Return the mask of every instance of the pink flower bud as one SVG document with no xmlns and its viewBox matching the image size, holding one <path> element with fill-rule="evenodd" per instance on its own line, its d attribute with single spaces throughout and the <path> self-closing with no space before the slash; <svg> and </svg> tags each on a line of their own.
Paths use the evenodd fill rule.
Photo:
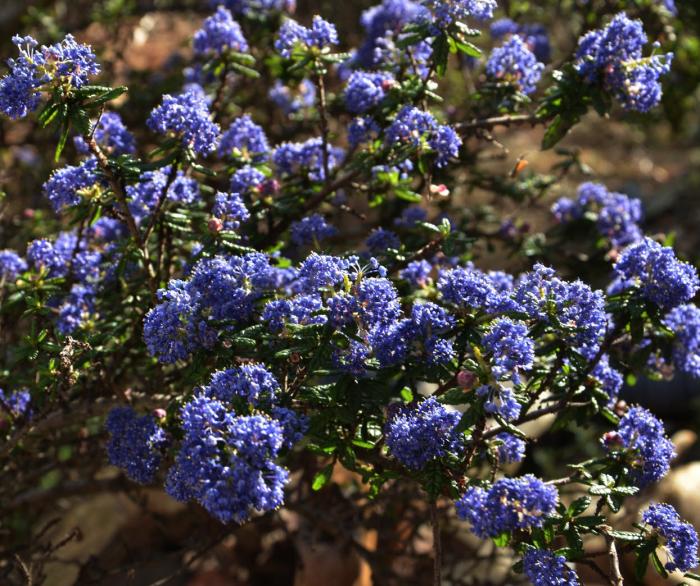
<svg viewBox="0 0 700 586">
<path fill-rule="evenodd" d="M 471 388 L 474 384 L 476 377 L 474 373 L 470 371 L 463 370 L 457 373 L 457 382 L 458 386 L 462 388 L 467 389 Z"/>
<path fill-rule="evenodd" d="M 217 218 L 211 218 L 208 223 L 208 228 L 210 232 L 215 233 L 219 233 L 223 228 L 223 223 L 221 219 Z"/>
</svg>

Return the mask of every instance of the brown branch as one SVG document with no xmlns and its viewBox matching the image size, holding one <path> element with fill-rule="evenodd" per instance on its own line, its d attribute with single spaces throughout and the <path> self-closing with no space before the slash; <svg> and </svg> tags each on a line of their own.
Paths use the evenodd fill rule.
<svg viewBox="0 0 700 586">
<path fill-rule="evenodd" d="M 433 540 L 434 563 L 433 566 L 433 582 L 434 586 L 441 586 L 442 556 L 442 548 L 440 528 L 437 504 L 436 500 L 430 503 L 430 512 Z"/>
<path fill-rule="evenodd" d="M 624 582 L 620 569 L 619 563 L 619 559 L 615 543 L 615 539 L 606 532 L 604 534 L 607 545 L 607 551 L 609 562 L 611 575 L 610 578 L 610 584 L 613 586 L 623 586 Z"/>
<path fill-rule="evenodd" d="M 477 119 L 467 122 L 456 123 L 454 126 L 459 130 L 464 131 L 483 129 L 487 130 L 492 129 L 497 126 L 503 126 L 507 127 L 519 124 L 530 124 L 535 125 L 538 123 L 546 121 L 545 117 L 538 116 L 537 114 L 513 114 L 481 119 Z"/>
</svg>

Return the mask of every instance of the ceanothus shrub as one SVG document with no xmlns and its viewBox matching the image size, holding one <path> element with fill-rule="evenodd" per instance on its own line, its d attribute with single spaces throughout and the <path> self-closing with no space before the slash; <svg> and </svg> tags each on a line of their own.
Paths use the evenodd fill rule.
<svg viewBox="0 0 700 586">
<path fill-rule="evenodd" d="M 663 243 L 644 235 L 641 202 L 591 181 L 581 184 L 575 197 L 560 198 L 552 208 L 552 235 L 563 225 L 589 234 L 590 249 L 604 259 L 607 287 L 599 288 L 551 265 L 544 251 L 519 256 L 526 265 L 514 273 L 480 268 L 479 240 L 495 240 L 519 254 L 532 242 L 506 217 L 495 230 L 482 229 L 456 200 L 466 173 L 480 173 L 476 153 L 487 129 L 524 123 L 545 126 L 543 148 L 552 148 L 591 106 L 603 114 L 650 111 L 658 104 L 673 55 L 650 51 L 642 22 L 620 12 L 605 25 L 569 42 L 574 54 L 556 54 L 541 23 L 500 20 L 491 25 L 492 44 L 478 36 L 499 9 L 493 0 L 386 0 L 362 14 L 364 38 L 358 48 L 347 47 L 334 24 L 320 15 L 305 23 L 291 18 L 291 2 L 212 2 L 214 12 L 194 35 L 192 60 L 178 91 L 163 95 L 141 119 L 141 127 L 128 129 L 113 102 L 128 89 L 106 87 L 96 53 L 70 36 L 48 47 L 29 37 L 14 37 L 17 50 L 0 82 L 0 111 L 11 120 L 30 118 L 59 131 L 55 160 L 69 159 L 45 180 L 43 193 L 58 220 L 22 251 L 0 251 L 3 312 L 26 332 L 3 368 L 0 419 L 11 456 L 52 411 L 95 391 L 113 408 L 105 418 L 107 458 L 135 482 L 161 485 L 176 500 L 197 503 L 222 523 L 244 523 L 282 507 L 301 452 L 311 456 L 316 472 L 310 486 L 322 490 L 336 462 L 360 474 L 377 499 L 389 483 L 414 483 L 432 507 L 451 501 L 465 527 L 522 557 L 514 567 L 536 585 L 579 584 L 574 563 L 586 558 L 580 536 L 602 535 L 610 547 L 636 551 L 643 569 L 651 558 L 659 571 L 688 571 L 697 564 L 697 534 L 669 505 L 651 504 L 634 531 L 613 530 L 604 515 L 666 474 L 676 453 L 661 422 L 652 412 L 617 400 L 625 375 L 700 374 L 700 311 L 692 302 L 700 286 L 697 270 Z M 568 477 L 555 480 L 505 473 L 533 449 L 520 424 L 554 414 L 559 425 L 601 427 L 597 458 L 571 465 Z M 474 96 L 441 96 L 440 78 L 467 62 L 477 86 Z M 575 482 L 588 492 L 567 506 L 559 491 Z M 360 216 L 363 234 L 349 236 L 344 226 L 344 214 Z M 524 200 L 535 180 L 510 192 Z M 273 116 L 255 108 L 262 99 Z M 436 547 L 436 583 L 442 564 Z M 112 386 L 101 382 L 115 372 Z"/>
</svg>

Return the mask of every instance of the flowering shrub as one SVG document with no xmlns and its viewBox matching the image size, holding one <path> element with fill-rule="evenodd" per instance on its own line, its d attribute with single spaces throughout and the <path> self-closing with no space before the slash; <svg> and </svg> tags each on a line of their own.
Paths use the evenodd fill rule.
<svg viewBox="0 0 700 586">
<path fill-rule="evenodd" d="M 389 486 L 414 482 L 433 511 L 436 585 L 440 582 L 439 503 L 453 502 L 457 517 L 475 534 L 518 553 L 514 570 L 538 585 L 579 583 L 574 565 L 589 561 L 582 541 L 585 536 L 603 536 L 611 553 L 610 580 L 621 584 L 616 548 L 636 553 L 639 576 L 651 561 L 659 573 L 688 572 L 697 564 L 697 534 L 669 505 L 651 504 L 633 530 L 611 527 L 606 515 L 666 474 L 676 453 L 658 417 L 618 399 L 625 376 L 700 374 L 700 311 L 692 302 L 700 286 L 697 270 L 663 241 L 644 236 L 641 202 L 590 181 L 552 206 L 552 233 L 573 225 L 593 227 L 583 244 L 604 257 L 607 285 L 601 289 L 551 265 L 545 253 L 506 219 L 490 232 L 457 203 L 465 173 L 478 173 L 478 146 L 497 125 L 544 126 L 543 149 L 554 147 L 591 107 L 603 116 L 648 111 L 657 106 L 673 58 L 650 44 L 641 21 L 622 13 L 570 43 L 574 53 L 553 58 L 546 29 L 537 23 L 493 22 L 491 53 L 479 35 L 498 8 L 492 0 L 387 0 L 363 13 L 364 40 L 352 51 L 333 24 L 320 15 L 303 24 L 291 18 L 291 2 L 217 2 L 193 39 L 193 61 L 179 90 L 162 96 L 133 130 L 119 116 L 128 89 L 107 86 L 94 50 L 70 37 L 48 47 L 29 37 L 14 37 L 17 52 L 0 83 L 0 111 L 11 120 L 30 119 L 57 131 L 56 168 L 42 188 L 57 220 L 22 251 L 0 251 L 3 320 L 18 332 L 0 370 L 4 467 L 9 465 L 62 410 L 85 420 L 96 414 L 107 433 L 105 456 L 134 482 L 161 486 L 178 501 L 195 502 L 222 523 L 245 523 L 285 505 L 285 491 L 293 484 L 323 490 L 337 463 L 356 473 L 367 493 L 378 499 Z M 596 458 L 569 464 L 568 476 L 555 480 L 507 472 L 532 449 L 522 424 L 554 416 L 554 428 L 589 426 L 601 433 Z M 459 66 L 479 71 L 473 97 L 444 109 L 441 80 Z M 525 253 L 528 265 L 512 274 L 479 266 L 482 240 Z M 514 199 L 530 198 L 554 184 L 515 169 L 510 179 Z M 361 236 L 346 230 L 345 215 L 361 218 Z M 255 108 L 259 99 L 278 108 L 267 117 Z M 571 485 L 581 492 L 573 502 L 562 490 Z M 368 219 L 366 204 L 380 213 Z"/>
</svg>

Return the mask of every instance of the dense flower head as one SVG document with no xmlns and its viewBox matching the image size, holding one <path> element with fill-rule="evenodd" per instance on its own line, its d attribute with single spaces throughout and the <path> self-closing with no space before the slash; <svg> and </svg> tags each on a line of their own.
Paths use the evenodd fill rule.
<svg viewBox="0 0 700 586">
<path fill-rule="evenodd" d="M 77 205 L 81 200 L 81 191 L 93 187 L 98 180 L 98 168 L 97 161 L 94 157 L 90 157 L 77 166 L 67 166 L 53 172 L 51 176 L 44 184 L 42 189 L 44 194 L 50 202 L 54 210 L 58 212 L 63 208 Z"/>
<path fill-rule="evenodd" d="M 94 129 L 93 136 L 98 145 L 109 154 L 113 155 L 132 154 L 136 152 L 136 143 L 133 135 L 124 124 L 120 115 L 115 112 L 104 112 L 100 117 Z M 82 136 L 75 136 L 74 141 L 77 150 L 82 154 L 89 154 L 89 149 Z"/>
<path fill-rule="evenodd" d="M 426 210 L 418 206 L 409 206 L 402 211 L 400 216 L 394 219 L 394 224 L 397 228 L 412 229 L 416 227 L 419 223 L 427 221 L 428 215 Z"/>
<path fill-rule="evenodd" d="M 287 142 L 280 145 L 274 150 L 272 157 L 273 163 L 282 175 L 292 175 L 306 170 L 310 179 L 314 181 L 320 181 L 324 179 L 325 173 L 323 162 L 323 142 L 321 138 L 311 138 L 304 142 L 298 143 Z M 330 171 L 344 158 L 344 150 L 338 147 L 328 147 L 328 165 Z"/>
<path fill-rule="evenodd" d="M 345 102 L 348 110 L 353 113 L 358 114 L 364 113 L 380 104 L 386 95 L 387 91 L 396 83 L 393 76 L 389 73 L 385 72 L 373 72 L 357 71 L 352 73 L 347 83 L 345 90 Z"/>
<path fill-rule="evenodd" d="M 261 364 L 244 364 L 244 365 L 216 372 L 212 375 L 209 385 L 202 390 L 205 394 L 229 404 L 235 397 L 243 398 L 249 403 L 256 405 L 261 402 L 270 403 L 274 402 L 276 394 L 279 390 L 279 384 L 273 374 Z"/>
<path fill-rule="evenodd" d="M 670 558 L 664 566 L 670 572 L 678 570 L 684 572 L 694 569 L 698 564 L 698 534 L 692 525 L 682 520 L 678 513 L 670 504 L 651 504 L 642 514 L 642 522 L 649 526 L 663 539 L 662 543 L 670 554 Z"/>
<path fill-rule="evenodd" d="M 499 462 L 504 464 L 517 463 L 522 461 L 525 455 L 526 446 L 525 441 L 518 437 L 506 432 L 502 432 L 497 435 L 495 439 L 498 441 L 497 452 Z"/>
<path fill-rule="evenodd" d="M 150 216 L 157 207 L 162 204 L 161 200 L 164 199 L 186 205 L 191 204 L 200 199 L 200 190 L 198 182 L 194 179 L 185 175 L 183 171 L 178 170 L 171 179 L 172 168 L 167 167 L 154 171 L 149 171 L 142 174 L 138 183 L 127 186 L 126 191 L 129 201 L 129 209 L 135 219 L 139 223 Z"/>
<path fill-rule="evenodd" d="M 388 249 L 399 249 L 401 245 L 399 238 L 393 231 L 381 228 L 374 229 L 366 239 L 365 243 L 370 253 L 374 255 L 380 255 L 385 254 Z"/>
<path fill-rule="evenodd" d="M 427 285 L 434 267 L 427 260 L 417 260 L 409 263 L 405 268 L 400 271 L 399 276 L 415 287 L 421 287 Z"/>
<path fill-rule="evenodd" d="M 196 500 L 211 514 L 223 523 L 247 521 L 253 510 L 264 512 L 275 509 L 282 504 L 284 496 L 283 490 L 288 478 L 288 472 L 274 462 L 285 441 L 282 424 L 266 415 L 239 416 L 219 400 L 199 394 L 181 408 L 182 429 L 185 435 L 166 482 L 166 491 L 179 501 Z"/>
<path fill-rule="evenodd" d="M 440 271 L 437 286 L 442 298 L 446 301 L 464 309 L 474 309 L 485 310 L 489 313 L 513 308 L 512 302 L 509 301 L 509 294 L 498 290 L 492 278 L 488 275 L 471 266 Z"/>
<path fill-rule="evenodd" d="M 351 147 L 355 148 L 364 143 L 376 140 L 379 137 L 381 129 L 378 123 L 370 116 L 358 116 L 353 119 L 348 127 L 348 141 Z"/>
<path fill-rule="evenodd" d="M 309 216 L 305 217 L 291 225 L 290 230 L 291 239 L 293 243 L 300 246 L 307 245 L 316 245 L 326 239 L 337 235 L 337 229 L 328 223 L 322 215 L 316 213 Z"/>
<path fill-rule="evenodd" d="M 528 548 L 523 556 L 523 570 L 525 574 L 534 586 L 579 586 L 580 583 L 576 574 L 572 569 L 568 567 L 566 558 L 551 551 L 533 548 Z"/>
<path fill-rule="evenodd" d="M 287 58 L 291 57 L 293 49 L 297 46 L 301 45 L 308 49 L 313 48 L 324 50 L 339 43 L 336 27 L 316 14 L 313 19 L 311 28 L 307 28 L 301 25 L 293 19 L 287 19 L 280 28 L 275 46 L 280 55 Z"/>
<path fill-rule="evenodd" d="M 579 186 L 576 199 L 562 198 L 553 205 L 552 212 L 558 221 L 564 223 L 583 218 L 587 212 L 596 214 L 596 225 L 601 235 L 609 239 L 613 246 L 620 247 L 640 240 L 643 236 L 639 223 L 643 217 L 642 205 L 640 200 L 621 193 L 608 191 L 602 184 L 587 182 Z"/>
<path fill-rule="evenodd" d="M 700 310 L 696 305 L 686 304 L 675 308 L 664 318 L 664 324 L 675 333 L 675 338 L 673 344 L 673 363 L 677 369 L 696 378 L 700 378 Z"/>
<path fill-rule="evenodd" d="M 479 20 L 486 20 L 492 18 L 493 13 L 497 6 L 496 0 L 424 0 L 423 4 L 432 10 L 436 23 L 441 27 L 447 27 L 457 21 L 463 21 L 470 17 Z"/>
<path fill-rule="evenodd" d="M 610 398 L 611 403 L 616 401 L 623 384 L 623 378 L 621 373 L 610 366 L 608 355 L 603 355 L 593 369 L 590 376 L 598 381 L 602 389 L 607 393 Z"/>
<path fill-rule="evenodd" d="M 460 138 L 451 127 L 439 124 L 431 114 L 413 106 L 406 105 L 400 110 L 391 125 L 387 128 L 385 138 L 387 145 L 409 145 L 418 149 L 426 146 L 437 155 L 435 163 L 437 167 L 443 167 L 453 158 L 457 157 L 462 143 Z"/>
<path fill-rule="evenodd" d="M 641 21 L 629 19 L 625 13 L 619 13 L 605 28 L 592 31 L 583 36 L 579 41 L 575 66 L 584 79 L 590 83 L 600 83 L 617 98 L 625 109 L 645 112 L 657 105 L 660 100 L 662 92 L 659 78 L 669 71 L 673 53 L 643 57 L 642 50 L 648 40 Z"/>
<path fill-rule="evenodd" d="M 94 311 L 94 300 L 95 292 L 93 288 L 79 284 L 74 284 L 71 288 L 70 292 L 63 300 L 59 308 L 58 318 L 56 324 L 59 333 L 66 335 L 70 334 L 84 325 Z"/>
<path fill-rule="evenodd" d="M 227 131 L 223 133 L 218 149 L 218 154 L 223 157 L 232 155 L 246 159 L 255 164 L 261 163 L 267 160 L 268 156 L 269 146 L 264 130 L 258 124 L 254 123 L 250 115 L 246 114 L 234 120 Z"/>
<path fill-rule="evenodd" d="M 458 516 L 470 523 L 475 534 L 483 538 L 494 537 L 503 532 L 541 527 L 548 515 L 554 512 L 558 498 L 557 489 L 530 474 L 519 478 L 503 478 L 498 480 L 488 489 L 471 486 L 455 504 Z"/>
<path fill-rule="evenodd" d="M 116 407 L 110 412 L 105 422 L 105 426 L 110 435 L 107 450 L 110 461 L 113 465 L 123 469 L 131 479 L 142 484 L 146 484 L 152 482 L 161 462 L 163 450 L 168 442 L 164 432 L 158 425 L 153 415 L 138 416 L 131 407 Z"/>
<path fill-rule="evenodd" d="M 514 298 L 521 310 L 527 313 L 530 317 L 551 325 L 556 328 L 565 341 L 586 357 L 591 357 L 596 354 L 607 328 L 607 320 L 602 292 L 593 290 L 580 280 L 569 282 L 557 277 L 555 271 L 538 263 L 531 272 L 525 274 L 520 277 L 514 291 Z"/>
<path fill-rule="evenodd" d="M 616 435 L 611 439 L 606 437 L 603 443 L 610 450 L 619 449 L 618 443 L 629 452 L 627 462 L 631 469 L 631 474 L 636 485 L 642 488 L 661 479 L 669 470 L 671 461 L 675 456 L 674 446 L 665 434 L 663 423 L 650 412 L 642 407 L 632 407 L 621 419 L 618 426 Z"/>
<path fill-rule="evenodd" d="M 20 274 L 27 270 L 28 267 L 26 261 L 23 259 L 13 250 L 6 249 L 4 250 L 0 250 L 0 281 L 7 282 L 15 281 Z"/>
<path fill-rule="evenodd" d="M 700 286 L 697 271 L 692 265 L 678 260 L 672 248 L 663 246 L 648 237 L 627 247 L 621 254 L 614 268 L 619 280 L 618 284 L 614 285 L 616 289 L 635 289 L 646 299 L 665 309 L 670 309 L 688 301 L 695 295 Z"/>
<path fill-rule="evenodd" d="M 276 80 L 269 91 L 268 95 L 272 102 L 278 107 L 287 115 L 293 114 L 305 108 L 312 107 L 316 101 L 316 86 L 308 79 L 303 79 L 299 84 L 292 88 L 285 84 L 280 80 Z"/>
<path fill-rule="evenodd" d="M 239 228 L 241 224 L 250 219 L 250 213 L 239 193 L 217 192 L 215 196 L 215 202 L 212 212 L 215 217 L 223 220 L 223 227 L 228 230 L 235 230 Z"/>
<path fill-rule="evenodd" d="M 31 404 L 31 394 L 25 389 L 16 391 L 9 393 L 0 388 L 0 401 L 3 406 L 0 410 L 0 424 L 6 415 L 7 409 L 15 419 L 19 418 L 23 418 L 27 419 L 31 418 L 32 413 Z"/>
<path fill-rule="evenodd" d="M 213 15 L 205 19 L 201 28 L 194 34 L 193 41 L 194 52 L 196 56 L 220 56 L 229 50 L 240 52 L 247 52 L 249 48 L 247 42 L 244 37 L 240 25 L 234 20 L 230 11 L 222 6 L 219 6 Z"/>
<path fill-rule="evenodd" d="M 101 259 L 101 253 L 86 249 L 85 238 L 79 241 L 75 232 L 61 232 L 53 242 L 46 239 L 37 239 L 28 244 L 26 257 L 28 262 L 36 269 L 45 269 L 50 278 L 67 276 L 72 268 L 72 274 L 83 284 L 94 282 L 99 278 L 99 266 Z"/>
<path fill-rule="evenodd" d="M 207 323 L 203 315 L 199 295 L 189 292 L 185 282 L 174 280 L 168 284 L 167 289 L 161 289 L 158 293 L 159 304 L 149 311 L 144 320 L 144 339 L 149 353 L 164 363 L 171 363 L 188 358 L 196 349 L 212 347 L 217 338 L 216 332 Z"/>
<path fill-rule="evenodd" d="M 476 395 L 484 400 L 484 410 L 490 414 L 496 414 L 508 421 L 516 420 L 519 416 L 521 411 L 521 406 L 511 388 L 499 384 L 497 385 L 482 385 L 476 389 Z"/>
<path fill-rule="evenodd" d="M 514 84 L 521 93 L 528 94 L 533 93 L 544 69 L 544 65 L 540 63 L 521 37 L 514 35 L 500 47 L 493 50 L 486 65 L 486 73 L 493 79 L 506 81 Z"/>
<path fill-rule="evenodd" d="M 547 29 L 543 24 L 537 23 L 518 23 L 508 18 L 503 18 L 492 22 L 490 29 L 491 36 L 497 39 L 503 38 L 512 35 L 517 35 L 522 38 L 539 62 L 546 63 L 550 60 L 551 51 Z"/>
<path fill-rule="evenodd" d="M 0 80 L 0 111 L 12 119 L 23 118 L 39 106 L 42 89 L 49 89 L 47 84 L 56 84 L 65 87 L 79 88 L 88 83 L 89 78 L 101 72 L 92 49 L 87 45 L 79 44 L 70 33 L 62 41 L 50 46 L 42 46 L 37 50 L 38 42 L 30 36 L 23 37 L 14 36 L 12 40 L 19 50 L 19 58 L 7 60 L 10 72 Z"/>
<path fill-rule="evenodd" d="M 443 406 L 433 397 L 429 397 L 417 406 L 401 406 L 390 417 L 385 427 L 386 443 L 390 454 L 398 460 L 409 469 L 417 470 L 421 469 L 430 461 L 444 456 L 448 453 L 457 451 L 461 444 L 460 435 L 455 429 L 461 415 L 455 411 L 450 411 Z"/>
<path fill-rule="evenodd" d="M 420 20 L 429 20 L 428 10 L 418 2 L 411 0 L 383 0 L 380 4 L 370 7 L 362 13 L 361 24 L 365 32 L 365 39 L 350 60 L 350 65 L 362 68 L 373 68 L 379 65 L 385 65 L 392 62 L 382 59 L 383 47 L 390 46 L 406 24 Z"/>
<path fill-rule="evenodd" d="M 147 125 L 154 131 L 164 135 L 173 134 L 180 139 L 184 147 L 192 148 L 196 153 L 206 155 L 215 149 L 219 140 L 220 127 L 211 118 L 206 98 L 203 94 L 193 88 L 189 88 L 175 96 L 167 94 L 163 96 L 162 103 L 152 111 L 147 121 Z"/>
<path fill-rule="evenodd" d="M 527 370 L 532 367 L 534 360 L 534 341 L 528 336 L 528 328 L 524 323 L 515 321 L 509 318 L 499 318 L 492 323 L 488 331 L 484 336 L 482 341 L 485 351 L 491 354 L 492 366 L 492 371 L 497 380 L 511 378 L 517 382 L 519 372 Z"/>
</svg>

